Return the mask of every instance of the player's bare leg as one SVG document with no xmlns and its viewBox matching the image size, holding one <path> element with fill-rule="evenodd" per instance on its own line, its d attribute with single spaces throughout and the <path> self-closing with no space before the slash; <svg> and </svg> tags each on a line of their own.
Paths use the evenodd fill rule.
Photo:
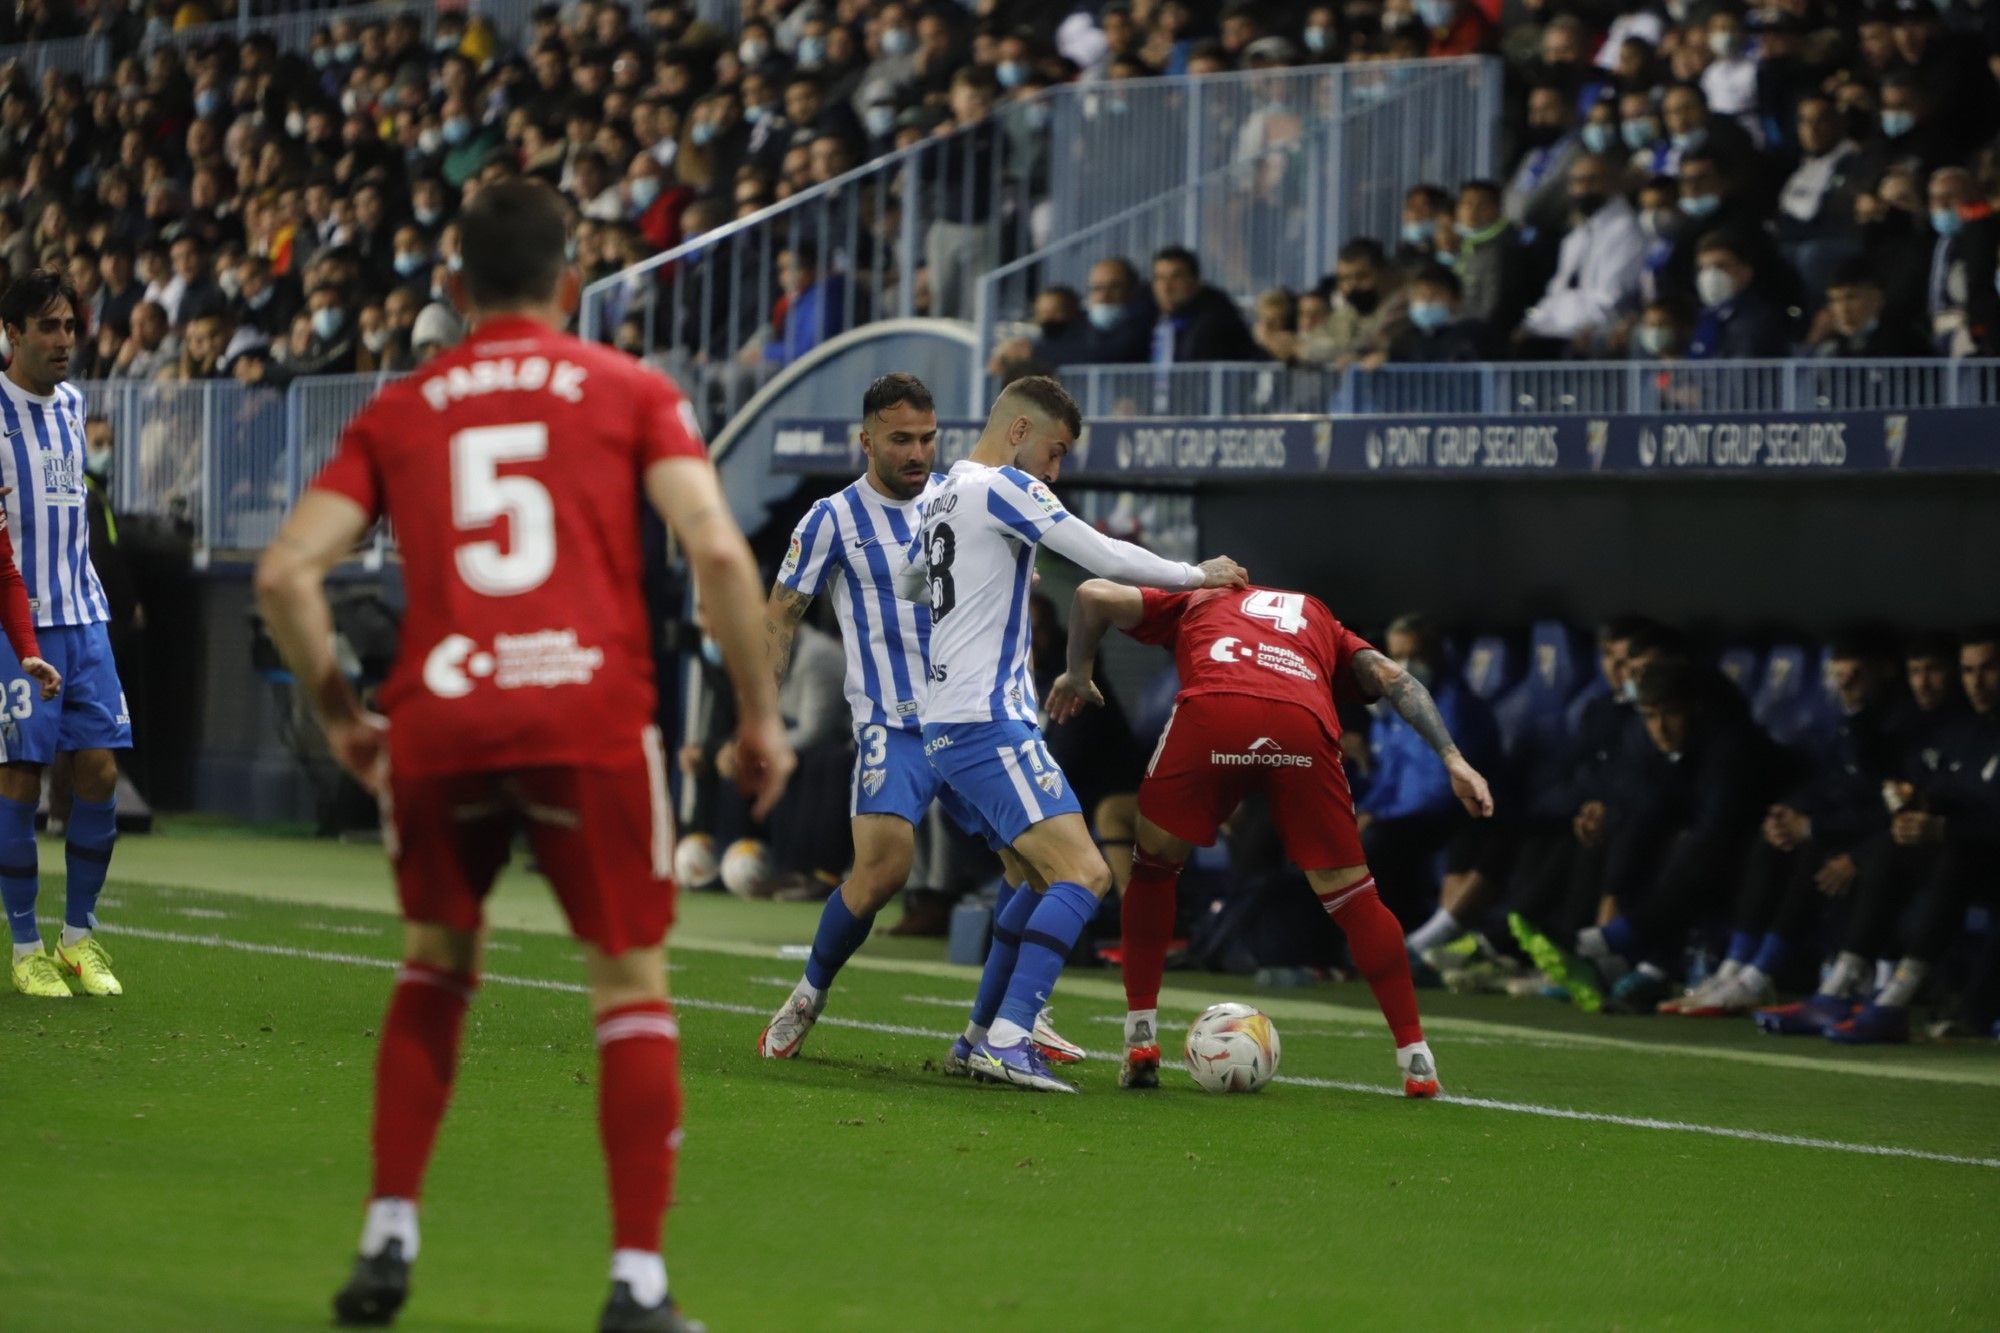
<svg viewBox="0 0 2000 1333">
<path fill-rule="evenodd" d="M 383 1326 L 392 1323 L 409 1294 L 410 1268 L 419 1251 L 418 1205 L 422 1179 L 453 1086 L 464 1014 L 475 989 L 485 934 L 431 923 L 407 922 L 403 957 L 383 1026 L 377 1061 L 372 1139 L 373 1179 L 370 1199 L 353 1274 L 334 1299 L 335 1323 L 345 1326 Z"/>
<path fill-rule="evenodd" d="M 1018 893 L 995 924 L 994 938 L 964 1041 L 969 1045 L 968 1068 L 979 1078 L 1047 1091 L 1075 1092 L 1074 1087 L 1049 1073 L 1032 1034 L 1070 950 L 1110 886 L 1110 873 L 1080 813 L 1066 812 L 1035 823 L 1017 838 L 1011 849 L 1035 887 L 1045 886 L 1032 901 Z"/>
<path fill-rule="evenodd" d="M 1118 1081 L 1122 1088 L 1157 1088 L 1161 1058 L 1157 1009 L 1158 997 L 1175 916 L 1177 881 L 1194 845 L 1163 830 L 1142 815 L 1136 815 L 1136 848 L 1121 905 L 1121 969 L 1128 1005 L 1124 1028 L 1125 1050 Z"/>
<path fill-rule="evenodd" d="M 826 1004 L 828 993 L 840 969 L 867 938 L 877 913 L 906 885 L 914 857 L 914 827 L 900 815 L 872 813 L 856 815 L 850 820 L 854 859 L 849 875 L 824 906 L 802 978 L 759 1035 L 758 1052 L 766 1058 L 795 1058 Z"/>
<path fill-rule="evenodd" d="M 678 1028 L 668 993 L 664 946 L 632 949 L 612 956 L 587 943 L 584 948 L 599 1056 L 599 1126 L 608 1169 L 613 1221 L 612 1287 L 600 1319 L 600 1333 L 700 1333 L 701 1325 L 682 1317 L 670 1292 L 661 1243 L 681 1134 L 682 1096 L 678 1073 Z"/>
<path fill-rule="evenodd" d="M 1423 1034 L 1405 943 L 1399 923 L 1379 898 L 1372 873 L 1363 865 L 1306 871 L 1309 882 L 1328 914 L 1345 934 L 1359 972 L 1368 983 L 1391 1030 L 1407 1097 L 1433 1097 L 1440 1091 L 1435 1062 Z"/>
</svg>

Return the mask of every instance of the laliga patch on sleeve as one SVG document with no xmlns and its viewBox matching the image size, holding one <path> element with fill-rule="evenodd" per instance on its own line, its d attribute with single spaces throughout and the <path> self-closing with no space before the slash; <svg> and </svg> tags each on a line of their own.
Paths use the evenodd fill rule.
<svg viewBox="0 0 2000 1333">
<path fill-rule="evenodd" d="M 677 408 L 679 419 L 691 442 L 705 448 L 705 442 L 699 421 L 689 399 L 682 397 L 678 403 Z"/>
<path fill-rule="evenodd" d="M 802 543 L 799 535 L 795 533 L 791 537 L 785 558 L 782 563 L 781 572 L 786 575 L 795 572 L 802 557 Z"/>
<path fill-rule="evenodd" d="M 1053 515 L 1062 512 L 1062 504 L 1042 481 L 1031 481 L 1028 488 L 1028 493 L 1045 514 Z"/>
</svg>

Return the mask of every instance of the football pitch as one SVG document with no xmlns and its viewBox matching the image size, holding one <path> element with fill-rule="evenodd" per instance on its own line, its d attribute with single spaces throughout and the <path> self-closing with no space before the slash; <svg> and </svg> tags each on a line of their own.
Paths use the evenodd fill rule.
<svg viewBox="0 0 2000 1333">
<path fill-rule="evenodd" d="M 682 1306 L 720 1333 L 750 1330 L 1529 1328 L 1991 1328 L 2000 1316 L 2000 1051 L 1993 1043 L 1853 1050 L 1759 1037 L 1745 1022 L 1586 1018 L 1542 1001 L 1421 994 L 1448 1097 L 1430 1104 L 1402 1100 L 1384 1028 L 1361 984 L 1262 992 L 1246 979 L 1171 972 L 1161 1008 L 1171 1028 L 1218 998 L 1246 999 L 1270 1012 L 1284 1041 L 1279 1080 L 1255 1096 L 1208 1096 L 1172 1064 L 1155 1093 L 1116 1089 L 1122 998 L 1114 972 L 1072 969 L 1057 996 L 1058 1027 L 1092 1051 L 1075 1098 L 971 1086 L 935 1069 L 973 991 L 974 972 L 942 962 L 941 942 L 875 939 L 854 962 L 798 1062 L 760 1062 L 755 1035 L 794 980 L 818 908 L 686 894 L 672 952 L 688 1112 L 667 1260 Z M 399 939 L 380 850 L 170 822 L 165 833 L 122 842 L 103 906 L 125 998 L 47 1002 L 0 994 L 0 1121 L 15 1149 L 0 1196 L 0 1327 L 164 1332 L 320 1329 L 359 1232 L 374 1043 Z M 402 1329 L 562 1330 L 588 1328 L 604 1295 L 607 1223 L 594 1113 L 595 1061 L 577 957 L 540 882 L 516 870 L 496 897 L 486 979 L 467 1026 L 463 1069 L 426 1189 L 423 1247 Z M 44 919 L 59 917 L 61 846 L 43 842 Z"/>
</svg>

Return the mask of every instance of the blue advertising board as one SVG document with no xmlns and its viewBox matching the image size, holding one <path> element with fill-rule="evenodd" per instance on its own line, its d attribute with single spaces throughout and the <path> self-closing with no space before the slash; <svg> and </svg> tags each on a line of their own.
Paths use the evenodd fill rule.
<svg viewBox="0 0 2000 1333">
<path fill-rule="evenodd" d="M 1872 475 L 2000 470 L 2000 408 L 1962 408 L 1895 412 L 1457 417 L 1379 416 L 1112 419 L 1094 422 L 1064 464 L 1064 479 L 1110 483 L 1300 477 L 1488 476 Z M 818 418 L 780 420 L 775 429 L 774 468 L 786 472 L 849 473 L 861 467 L 858 422 Z M 941 421 L 940 467 L 966 455 L 976 442 L 982 422 Z"/>
</svg>

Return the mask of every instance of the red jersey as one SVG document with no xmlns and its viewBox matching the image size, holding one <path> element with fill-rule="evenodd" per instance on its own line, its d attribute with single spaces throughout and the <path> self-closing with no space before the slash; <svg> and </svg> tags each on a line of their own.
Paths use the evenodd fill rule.
<svg viewBox="0 0 2000 1333">
<path fill-rule="evenodd" d="M 1211 694 L 1243 695 L 1298 704 L 1312 711 L 1331 739 L 1339 739 L 1341 728 L 1335 704 L 1336 690 L 1353 691 L 1349 665 L 1356 654 L 1373 646 L 1340 623 L 1320 600 L 1302 593 L 1253 586 L 1247 589 L 1206 589 L 1183 593 L 1144 589 L 1143 617 L 1129 634 L 1141 642 L 1169 647 L 1175 654 L 1181 681 L 1180 698 Z"/>
<path fill-rule="evenodd" d="M 706 453 L 690 408 L 672 382 L 621 353 L 567 336 L 522 316 L 506 316 L 483 322 L 464 344 L 383 390 L 347 425 L 336 456 L 313 484 L 348 497 L 393 525 L 405 568 L 407 600 L 401 651 L 380 699 L 390 725 L 391 768 L 404 776 L 542 766 L 596 767 L 624 762 L 655 709 L 651 647 L 642 589 L 642 474 L 657 461 Z"/>
</svg>

